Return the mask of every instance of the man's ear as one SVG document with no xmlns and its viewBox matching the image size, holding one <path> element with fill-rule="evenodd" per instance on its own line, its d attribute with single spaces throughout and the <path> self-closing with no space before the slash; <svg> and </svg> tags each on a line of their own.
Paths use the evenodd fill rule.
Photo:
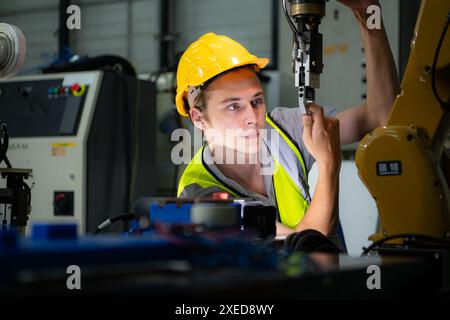
<svg viewBox="0 0 450 320">
<path fill-rule="evenodd" d="M 195 108 L 190 108 L 189 112 L 190 114 L 191 119 L 195 127 L 199 129 L 199 130 L 203 130 L 206 129 L 204 122 L 204 116 L 201 110 L 198 110 L 200 109 L 193 107 Z"/>
</svg>

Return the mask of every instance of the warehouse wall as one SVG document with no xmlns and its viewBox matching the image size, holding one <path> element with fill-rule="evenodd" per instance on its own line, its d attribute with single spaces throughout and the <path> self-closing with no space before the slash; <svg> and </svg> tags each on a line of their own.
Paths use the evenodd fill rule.
<svg viewBox="0 0 450 320">
<path fill-rule="evenodd" d="M 93 56 L 103 54 L 115 54 L 128 58 L 140 72 L 155 71 L 158 67 L 159 0 L 83 0 L 71 2 L 79 5 L 81 9 L 81 30 L 70 31 L 72 51 L 76 54 Z M 56 58 L 58 49 L 58 11 L 59 1 L 55 0 L 34 1 L 26 0 L 19 0 L 12 2 L 0 2 L 0 21 L 15 24 L 24 32 L 27 40 L 28 56 L 22 73 L 36 73 L 36 68 L 49 63 Z"/>
<path fill-rule="evenodd" d="M 150 72 L 158 69 L 159 57 L 158 37 L 159 29 L 159 0 L 110 1 L 106 0 L 101 1 L 95 0 L 84 0 L 78 2 L 82 12 L 82 30 L 70 33 L 74 35 L 72 44 L 77 54 L 87 54 L 91 56 L 106 54 L 113 54 L 128 58 L 139 72 Z"/>
<path fill-rule="evenodd" d="M 81 30 L 70 31 L 71 45 L 74 53 L 82 55 L 116 54 L 128 58 L 141 73 L 157 71 L 159 64 L 159 30 L 160 0 L 81 0 L 71 2 L 81 7 Z M 250 0 L 244 1 L 234 0 L 222 1 L 200 0 L 176 0 L 174 9 L 175 27 L 177 36 L 176 51 L 183 51 L 187 45 L 202 34 L 209 31 L 229 35 L 239 40 L 253 52 L 262 56 L 271 57 L 271 32 L 270 15 L 272 0 Z M 26 35 L 29 53 L 24 72 L 35 73 L 36 69 L 30 69 L 50 62 L 57 54 L 58 7 L 59 1 L 53 0 L 34 1 L 30 0 L 18 0 L 14 2 L 0 2 L 0 21 L 17 25 Z"/>
<path fill-rule="evenodd" d="M 182 1 L 176 1 L 175 16 L 176 31 L 181 36 L 177 42 L 177 51 L 182 51 L 193 41 L 206 32 L 213 32 L 219 34 L 225 34 L 232 38 L 237 40 L 245 46 L 254 54 L 258 56 L 272 58 L 271 27 L 271 16 L 272 0 L 249 0 L 245 1 L 239 0 L 215 1 L 207 0 L 184 0 Z"/>
</svg>

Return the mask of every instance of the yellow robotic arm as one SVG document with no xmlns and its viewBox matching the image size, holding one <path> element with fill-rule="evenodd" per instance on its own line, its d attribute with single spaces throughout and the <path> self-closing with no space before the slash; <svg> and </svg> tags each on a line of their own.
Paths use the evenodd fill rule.
<svg viewBox="0 0 450 320">
<path fill-rule="evenodd" d="M 375 130 L 364 137 L 358 147 L 355 160 L 358 168 L 360 177 L 377 203 L 381 225 L 381 230 L 369 239 L 376 240 L 397 234 L 417 234 L 449 239 L 450 235 L 450 156 L 444 147 L 449 137 L 450 125 L 450 112 L 448 103 L 450 98 L 450 35 L 445 36 L 445 26 L 450 18 L 450 0 L 422 0 L 411 44 L 411 51 L 406 71 L 402 82 L 400 94 L 396 98 L 386 126 Z M 433 92 L 433 77 L 438 95 Z"/>
</svg>

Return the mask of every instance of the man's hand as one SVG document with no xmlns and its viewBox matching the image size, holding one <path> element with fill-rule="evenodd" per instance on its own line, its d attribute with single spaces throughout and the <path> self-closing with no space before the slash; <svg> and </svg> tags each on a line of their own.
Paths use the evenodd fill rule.
<svg viewBox="0 0 450 320">
<path fill-rule="evenodd" d="M 325 235 L 333 234 L 338 219 L 336 207 L 336 203 L 338 192 L 339 178 L 339 172 L 341 161 L 339 123 L 338 119 L 324 117 L 323 107 L 314 104 L 310 104 L 307 106 L 312 115 L 303 115 L 303 141 L 308 151 L 316 159 L 319 173 L 315 192 L 310 204 L 303 218 L 293 230 L 277 223 L 277 234 L 288 234 L 294 231 L 298 232 L 303 230 L 310 229 L 317 230 Z"/>
<path fill-rule="evenodd" d="M 339 171 L 341 161 L 339 125 L 339 121 L 337 119 L 324 117 L 323 109 L 321 106 L 313 104 L 309 104 L 308 107 L 312 114 L 310 115 L 303 115 L 303 140 L 308 151 L 316 160 L 320 169 L 325 168 L 335 172 Z"/>
</svg>

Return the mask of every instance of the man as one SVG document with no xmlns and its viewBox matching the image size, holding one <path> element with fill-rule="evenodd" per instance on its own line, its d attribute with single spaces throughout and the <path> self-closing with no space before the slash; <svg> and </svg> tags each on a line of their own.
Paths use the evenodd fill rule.
<svg viewBox="0 0 450 320">
<path fill-rule="evenodd" d="M 176 103 L 178 111 L 181 115 L 190 117 L 195 127 L 202 131 L 207 142 L 194 157 L 184 172 L 179 184 L 178 197 L 203 197 L 218 191 L 224 191 L 236 197 L 254 197 L 266 203 L 275 205 L 278 210 L 277 234 L 286 234 L 307 229 L 315 229 L 326 235 L 334 233 L 338 219 L 335 208 L 338 189 L 338 180 L 340 165 L 340 145 L 356 142 L 373 129 L 385 124 L 395 97 L 399 90 L 399 85 L 392 55 L 384 28 L 369 30 L 366 25 L 366 8 L 371 4 L 379 5 L 377 0 L 342 0 L 353 12 L 358 21 L 365 50 L 367 71 L 367 100 L 334 116 L 334 109 L 325 109 L 317 105 L 308 105 L 312 115 L 301 115 L 299 108 L 275 108 L 270 114 L 266 114 L 264 95 L 256 73 L 267 65 L 268 59 L 254 57 L 238 43 L 227 37 L 209 33 L 198 39 L 185 51 L 178 66 Z M 319 176 L 314 197 L 309 196 L 307 181 L 308 173 L 314 161 L 317 161 Z M 269 162 L 276 169 L 270 174 L 262 174 L 264 154 L 268 155 Z M 269 139 L 261 134 L 264 128 L 274 132 Z M 275 148 L 271 143 L 276 137 L 280 144 Z M 229 153 L 234 156 L 232 161 L 226 161 Z M 234 160 L 238 158 L 245 158 L 243 162 Z"/>
</svg>

